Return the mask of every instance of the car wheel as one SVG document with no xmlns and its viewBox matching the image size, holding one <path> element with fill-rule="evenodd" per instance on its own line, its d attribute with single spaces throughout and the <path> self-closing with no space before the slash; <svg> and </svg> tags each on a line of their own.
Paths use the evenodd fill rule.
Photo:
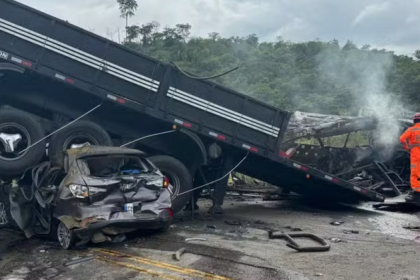
<svg viewBox="0 0 420 280">
<path fill-rule="evenodd" d="M 7 109 L 0 112 L 0 175 L 7 176 L 16 175 L 25 171 L 26 169 L 39 163 L 44 155 L 46 145 L 44 140 L 28 149 L 32 145 L 43 138 L 45 134 L 41 126 L 34 117 L 21 111 Z"/>
<path fill-rule="evenodd" d="M 108 133 L 102 127 L 97 124 L 93 122 L 87 121 L 78 121 L 53 135 L 50 141 L 48 149 L 48 154 L 50 159 L 55 166 L 62 166 L 64 157 L 63 152 L 69 149 L 76 148 L 81 146 L 85 144 L 91 145 L 112 146 L 113 144 L 112 140 Z"/>
<path fill-rule="evenodd" d="M 148 158 L 169 180 L 170 185 L 168 189 L 171 195 L 172 205 L 172 209 L 174 213 L 177 213 L 183 209 L 186 205 L 191 197 L 191 193 L 181 194 L 188 191 L 192 189 L 192 179 L 189 171 L 182 162 L 172 157 L 166 156 L 155 156 Z"/>
<path fill-rule="evenodd" d="M 1 202 L 0 203 L 0 228 L 7 228 L 9 225 L 9 216 L 7 212 L 7 207 L 5 203 Z"/>
<path fill-rule="evenodd" d="M 60 221 L 56 228 L 57 238 L 57 239 L 59 243 L 63 249 L 67 250 L 71 249 L 74 244 L 75 244 L 76 238 L 76 237 L 72 229 L 68 229 L 65 224 Z"/>
</svg>

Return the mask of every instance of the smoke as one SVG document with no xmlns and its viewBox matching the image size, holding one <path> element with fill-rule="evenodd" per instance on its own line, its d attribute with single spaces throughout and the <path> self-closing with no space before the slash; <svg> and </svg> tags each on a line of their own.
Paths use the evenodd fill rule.
<svg viewBox="0 0 420 280">
<path fill-rule="evenodd" d="M 399 142 L 400 129 L 400 125 L 397 118 L 404 111 L 405 105 L 392 93 L 387 90 L 388 73 L 393 70 L 394 64 L 394 58 L 392 53 L 381 51 L 343 50 L 327 50 L 320 53 L 317 57 L 320 73 L 325 82 L 338 84 L 338 87 L 346 89 L 347 94 L 351 95 L 351 103 L 348 111 L 356 112 L 375 117 L 378 123 L 373 139 L 375 145 L 381 152 L 383 160 L 389 159 Z"/>
</svg>

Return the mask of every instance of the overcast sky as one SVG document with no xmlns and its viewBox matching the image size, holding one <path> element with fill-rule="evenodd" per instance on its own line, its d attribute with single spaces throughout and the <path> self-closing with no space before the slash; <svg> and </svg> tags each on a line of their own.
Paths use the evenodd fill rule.
<svg viewBox="0 0 420 280">
<path fill-rule="evenodd" d="M 197 36 L 206 36 L 211 32 L 217 32 L 224 36 L 243 36 L 254 33 L 258 35 L 262 41 L 273 40 L 278 36 L 282 36 L 285 40 L 298 41 L 304 41 L 317 39 L 326 40 L 338 39 L 342 45 L 348 38 L 359 45 L 368 44 L 377 47 L 393 50 L 397 53 L 411 55 L 415 50 L 420 49 L 420 0 L 260 0 L 138 0 L 139 7 L 134 18 L 130 20 L 132 24 L 140 24 L 152 21 L 158 21 L 163 26 L 172 26 L 178 23 L 189 23 L 193 26 L 192 35 Z M 21 2 L 75 24 L 93 31 L 104 36 L 110 31 L 114 31 L 118 27 L 124 27 L 124 21 L 119 16 L 118 3 L 114 0 L 18 0 Z"/>
</svg>

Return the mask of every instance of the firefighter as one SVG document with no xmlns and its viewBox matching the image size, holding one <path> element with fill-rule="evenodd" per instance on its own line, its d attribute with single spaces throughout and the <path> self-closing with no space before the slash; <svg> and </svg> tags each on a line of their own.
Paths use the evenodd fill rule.
<svg viewBox="0 0 420 280">
<path fill-rule="evenodd" d="M 413 119 L 414 125 L 406 130 L 400 137 L 400 141 L 404 149 L 410 153 L 410 164 L 411 172 L 410 183 L 412 191 L 406 198 L 407 201 L 415 201 L 420 203 L 420 113 L 414 113 Z"/>
</svg>

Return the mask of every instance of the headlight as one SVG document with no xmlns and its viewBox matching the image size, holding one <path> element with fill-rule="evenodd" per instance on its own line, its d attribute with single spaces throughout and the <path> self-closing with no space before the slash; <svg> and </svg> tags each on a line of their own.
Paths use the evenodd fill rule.
<svg viewBox="0 0 420 280">
<path fill-rule="evenodd" d="M 87 187 L 85 186 L 73 184 L 69 185 L 70 192 L 76 197 L 79 198 L 85 198 L 89 196 L 89 191 Z"/>
<path fill-rule="evenodd" d="M 68 186 L 73 195 L 78 198 L 85 198 L 89 196 L 90 195 L 94 195 L 98 193 L 104 192 L 108 191 L 106 189 L 94 187 L 88 187 L 80 185 L 73 184 Z"/>
<path fill-rule="evenodd" d="M 148 181 L 147 180 L 146 185 L 152 185 L 160 187 L 164 187 L 164 180 L 162 179 L 155 179 L 157 180 Z"/>
<path fill-rule="evenodd" d="M 88 187 L 89 193 L 89 195 L 94 195 L 98 193 L 102 193 L 107 192 L 107 189 L 94 187 Z"/>
</svg>

